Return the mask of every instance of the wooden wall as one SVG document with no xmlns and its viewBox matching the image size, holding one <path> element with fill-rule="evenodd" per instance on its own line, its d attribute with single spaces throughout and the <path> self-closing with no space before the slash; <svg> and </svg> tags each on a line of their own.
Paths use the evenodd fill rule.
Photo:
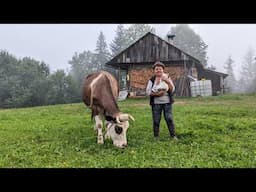
<svg viewBox="0 0 256 192">
<path fill-rule="evenodd" d="M 165 41 L 157 36 L 151 33 L 149 33 L 143 37 L 118 55 L 111 60 L 110 63 L 133 63 L 150 62 L 154 62 L 158 60 L 164 61 L 177 60 L 192 59 L 191 56 L 190 56 L 183 52 L 181 50 L 170 44 Z"/>
<path fill-rule="evenodd" d="M 209 72 L 205 70 L 206 71 L 201 71 L 203 72 L 199 74 L 199 79 L 202 79 L 203 78 L 207 80 L 211 80 L 212 82 L 212 92 L 214 96 L 215 94 L 215 96 L 219 94 L 217 93 L 222 91 L 221 82 L 221 76 L 218 75 L 214 73 L 210 72 Z"/>
</svg>

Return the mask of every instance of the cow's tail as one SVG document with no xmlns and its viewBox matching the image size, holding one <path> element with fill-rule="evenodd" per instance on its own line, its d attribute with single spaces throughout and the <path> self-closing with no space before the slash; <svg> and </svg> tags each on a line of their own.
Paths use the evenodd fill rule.
<svg viewBox="0 0 256 192">
<path fill-rule="evenodd" d="M 91 91 L 90 102 L 90 108 L 92 108 L 93 104 L 93 87 L 91 87 Z"/>
</svg>

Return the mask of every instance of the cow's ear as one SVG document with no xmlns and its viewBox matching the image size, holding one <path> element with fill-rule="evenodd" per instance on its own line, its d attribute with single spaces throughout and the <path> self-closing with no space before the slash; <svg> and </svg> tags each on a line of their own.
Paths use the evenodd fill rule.
<svg viewBox="0 0 256 192">
<path fill-rule="evenodd" d="M 112 119 L 112 117 L 110 116 L 105 116 L 105 118 L 107 121 L 111 121 Z"/>
<path fill-rule="evenodd" d="M 116 118 L 114 118 L 110 116 L 105 116 L 105 119 L 108 121 L 112 121 L 116 122 Z"/>
<path fill-rule="evenodd" d="M 117 124 L 121 123 L 117 121 L 117 118 L 113 118 L 113 120 L 112 121 Z"/>
<path fill-rule="evenodd" d="M 117 119 L 115 118 L 113 118 L 113 122 L 116 123 L 117 123 Z"/>
</svg>

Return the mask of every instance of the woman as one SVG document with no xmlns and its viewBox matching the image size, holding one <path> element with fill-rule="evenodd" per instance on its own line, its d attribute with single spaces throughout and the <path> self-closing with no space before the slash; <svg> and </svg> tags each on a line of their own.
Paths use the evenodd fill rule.
<svg viewBox="0 0 256 192">
<path fill-rule="evenodd" d="M 162 110 L 164 113 L 164 117 L 170 134 L 171 138 L 177 139 L 175 131 L 175 127 L 172 114 L 172 105 L 174 101 L 173 98 L 173 94 L 175 90 L 175 87 L 171 79 L 168 75 L 164 73 L 165 65 L 158 61 L 152 66 L 154 76 L 152 76 L 148 82 L 146 90 L 146 94 L 151 97 L 150 98 L 150 104 L 152 108 L 153 125 L 153 129 L 154 137 L 158 137 L 159 135 L 159 127 L 161 118 Z"/>
</svg>

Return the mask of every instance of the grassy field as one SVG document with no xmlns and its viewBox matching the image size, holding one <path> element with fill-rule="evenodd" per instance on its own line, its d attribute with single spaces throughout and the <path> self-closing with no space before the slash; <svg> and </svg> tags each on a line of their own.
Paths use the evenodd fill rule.
<svg viewBox="0 0 256 192">
<path fill-rule="evenodd" d="M 256 168 L 256 95 L 228 95 L 223 96 L 204 98 L 176 99 L 173 109 L 176 132 L 180 140 L 176 141 L 169 139 L 168 130 L 162 117 L 159 140 L 154 140 L 151 122 L 151 110 L 147 99 L 131 99 L 119 102 L 120 109 L 133 115 L 137 121 L 131 123 L 128 132 L 128 147 L 124 149 L 119 149 L 113 146 L 111 141 L 106 141 L 104 145 L 97 145 L 96 136 L 92 128 L 93 124 L 90 118 L 90 111 L 82 103 L 17 109 L 0 110 L 0 168 L 64 168 L 68 167 L 77 168 L 235 168 Z"/>
</svg>

